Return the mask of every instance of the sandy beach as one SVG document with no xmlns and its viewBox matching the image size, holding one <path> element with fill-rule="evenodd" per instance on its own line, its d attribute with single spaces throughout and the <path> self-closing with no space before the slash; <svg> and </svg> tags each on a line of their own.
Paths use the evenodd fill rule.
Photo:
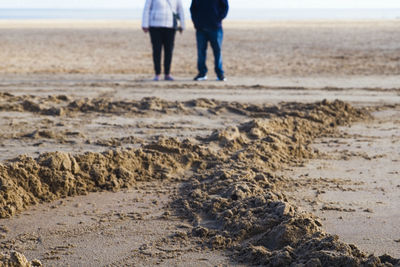
<svg viewBox="0 0 400 267">
<path fill-rule="evenodd" d="M 149 37 L 142 32 L 138 22 L 70 21 L 0 21 L 0 265 L 15 264 L 21 266 L 282 266 L 400 266 L 400 171 L 399 167 L 400 155 L 400 21 L 226 22 L 223 57 L 228 82 L 216 82 L 214 73 L 209 72 L 210 82 L 192 82 L 197 70 L 194 31 L 191 27 L 176 39 L 173 67 L 174 82 L 151 82 L 153 72 Z M 212 55 L 209 50 L 208 65 L 212 70 Z"/>
</svg>

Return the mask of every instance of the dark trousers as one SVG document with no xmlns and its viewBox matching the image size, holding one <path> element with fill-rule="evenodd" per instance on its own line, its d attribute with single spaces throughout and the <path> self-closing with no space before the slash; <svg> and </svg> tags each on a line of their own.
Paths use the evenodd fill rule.
<svg viewBox="0 0 400 267">
<path fill-rule="evenodd" d="M 162 48 L 164 48 L 164 71 L 165 75 L 169 75 L 170 73 L 174 43 L 176 30 L 171 28 L 153 27 L 149 28 L 153 52 L 153 58 L 155 74 L 160 76 L 161 72 L 161 62 Z"/>
<path fill-rule="evenodd" d="M 206 64 L 207 49 L 208 43 L 210 43 L 214 56 L 214 69 L 218 77 L 223 77 L 224 73 L 222 59 L 222 52 L 223 32 L 222 27 L 218 29 L 197 29 L 196 33 L 198 56 L 198 66 L 199 74 L 202 76 L 206 75 L 208 70 Z"/>
</svg>

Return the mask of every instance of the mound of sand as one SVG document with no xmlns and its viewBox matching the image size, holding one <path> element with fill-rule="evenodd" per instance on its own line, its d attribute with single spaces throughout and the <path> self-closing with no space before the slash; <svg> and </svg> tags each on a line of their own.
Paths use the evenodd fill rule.
<svg viewBox="0 0 400 267">
<path fill-rule="evenodd" d="M 10 252 L 12 253 L 6 254 L 0 253 L 0 265 L 6 267 L 25 267 L 42 266 L 41 262 L 37 260 L 32 260 L 34 261 L 29 262 L 24 255 L 15 251 Z"/>
<path fill-rule="evenodd" d="M 140 100 L 118 101 L 114 101 L 103 97 L 90 99 L 88 98 L 71 99 L 63 95 L 43 97 L 27 95 L 15 96 L 8 93 L 0 93 L 0 111 L 13 111 L 38 113 L 43 115 L 56 116 L 72 115 L 76 113 L 85 113 L 128 114 L 137 116 L 150 114 L 156 112 L 164 114 L 198 114 L 202 112 L 210 113 L 215 115 L 222 113 L 233 113 L 254 118 L 264 118 L 291 116 L 292 117 L 306 117 L 310 120 L 315 121 L 320 121 L 325 119 L 324 111 L 328 116 L 337 110 L 329 110 L 324 101 L 318 104 L 320 110 L 313 114 L 309 112 L 316 107 L 316 104 L 292 103 L 284 103 L 272 106 L 223 101 L 202 98 L 188 101 L 169 101 L 154 97 L 146 97 Z M 338 117 L 333 123 L 341 123 L 340 121 L 344 119 Z M 348 123 L 352 122 L 352 117 L 347 115 Z M 343 111 L 345 116 L 348 111 L 345 108 Z"/>
<path fill-rule="evenodd" d="M 237 259 L 255 264 L 278 266 L 360 266 L 380 266 L 400 263 L 399 261 L 388 256 L 377 257 L 364 254 L 354 246 L 342 243 L 335 237 L 323 232 L 320 227 L 321 223 L 311 215 L 300 212 L 296 207 L 291 206 L 279 188 L 285 181 L 285 177 L 275 177 L 274 172 L 286 166 L 300 163 L 316 154 L 309 146 L 313 139 L 335 131 L 336 126 L 367 118 L 368 114 L 340 101 L 329 102 L 325 101 L 312 104 L 287 103 L 276 107 L 263 107 L 209 100 L 199 100 L 182 103 L 164 101 L 157 99 L 145 99 L 137 103 L 138 109 L 167 110 L 190 106 L 205 107 L 217 111 L 224 108 L 246 113 L 258 118 L 234 127 L 216 131 L 196 144 L 189 140 L 180 141 L 172 138 L 162 138 L 139 149 L 112 150 L 101 153 L 87 153 L 75 156 L 61 152 L 41 154 L 36 160 L 24 155 L 8 163 L 0 165 L 0 217 L 9 217 L 31 205 L 44 201 L 51 201 L 62 197 L 78 195 L 101 190 L 116 190 L 133 186 L 136 182 L 154 179 L 183 179 L 185 171 L 190 170 L 191 174 L 179 197 L 172 205 L 179 214 L 192 220 L 193 228 L 188 235 L 199 240 L 205 246 L 215 249 L 229 248 L 235 250 Z M 95 105 L 69 103 L 69 109 L 104 112 L 111 104 Z M 120 103 L 118 110 L 132 110 L 132 106 Z"/>
</svg>

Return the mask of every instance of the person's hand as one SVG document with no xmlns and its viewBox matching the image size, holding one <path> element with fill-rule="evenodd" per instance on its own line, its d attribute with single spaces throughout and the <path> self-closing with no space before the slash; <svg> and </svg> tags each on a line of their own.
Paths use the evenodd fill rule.
<svg viewBox="0 0 400 267">
<path fill-rule="evenodd" d="M 178 31 L 180 32 L 181 35 L 183 32 L 183 28 L 182 27 L 178 27 Z"/>
<path fill-rule="evenodd" d="M 144 33 L 148 33 L 149 32 L 149 28 L 145 27 L 142 27 L 142 29 Z"/>
</svg>

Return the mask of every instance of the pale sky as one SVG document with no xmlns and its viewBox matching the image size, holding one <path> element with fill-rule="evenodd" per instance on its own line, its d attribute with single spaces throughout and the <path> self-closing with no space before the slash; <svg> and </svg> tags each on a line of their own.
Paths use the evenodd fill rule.
<svg viewBox="0 0 400 267">
<path fill-rule="evenodd" d="M 400 0 L 229 0 L 231 8 L 400 8 Z M 143 8 L 145 0 L 71 0 L 67 1 L 63 0 L 0 0 L 0 8 Z M 186 8 L 189 7 L 191 0 L 182 0 Z"/>
</svg>

